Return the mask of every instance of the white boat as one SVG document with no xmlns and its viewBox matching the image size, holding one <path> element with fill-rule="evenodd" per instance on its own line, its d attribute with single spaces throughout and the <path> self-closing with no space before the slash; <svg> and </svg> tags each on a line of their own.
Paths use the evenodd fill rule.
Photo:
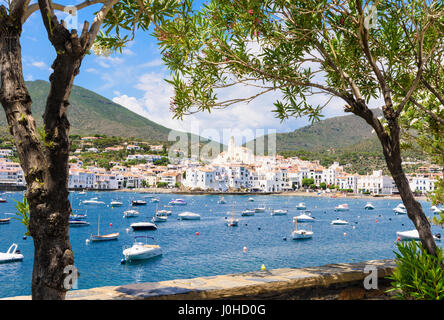
<svg viewBox="0 0 444 320">
<path fill-rule="evenodd" d="M 8 201 L 4 198 L 0 197 L 0 203 L 5 203 Z"/>
<path fill-rule="evenodd" d="M 255 210 L 251 210 L 247 209 L 241 212 L 242 217 L 243 216 L 254 216 L 256 211 Z"/>
<path fill-rule="evenodd" d="M 17 244 L 13 243 L 9 248 L 6 253 L 0 252 L 0 263 L 7 263 L 12 262 L 21 261 L 25 258 L 24 257 L 20 252 L 21 251 L 17 250 L 18 246 Z"/>
<path fill-rule="evenodd" d="M 227 220 L 226 222 L 227 226 L 231 227 L 234 226 L 238 226 L 239 221 L 240 220 L 233 217 L 232 217 L 228 219 Z"/>
<path fill-rule="evenodd" d="M 300 229 L 298 229 L 297 220 L 295 222 L 296 228 L 295 226 L 295 230 L 292 231 L 292 239 L 295 240 L 309 239 L 312 238 L 313 234 L 313 232 L 310 226 L 310 230 Z"/>
<path fill-rule="evenodd" d="M 178 215 L 179 219 L 182 220 L 200 220 L 200 215 L 195 213 L 189 212 L 183 212 L 179 214 Z"/>
<path fill-rule="evenodd" d="M 123 203 L 119 201 L 113 200 L 113 202 L 112 200 L 110 204 L 111 206 L 112 207 L 120 207 L 124 204 Z"/>
<path fill-rule="evenodd" d="M 156 244 L 148 244 L 146 239 L 154 239 L 153 237 L 137 236 L 134 241 L 133 245 L 130 247 L 124 248 L 123 253 L 125 260 L 129 261 L 136 260 L 142 260 L 152 258 L 163 254 L 160 246 Z M 141 239 L 145 239 L 146 241 L 142 243 Z"/>
<path fill-rule="evenodd" d="M 399 205 L 392 210 L 394 211 L 396 215 L 403 214 L 407 214 L 407 211 L 404 205 L 405 204 L 397 204 Z"/>
<path fill-rule="evenodd" d="M 82 219 L 75 219 L 71 218 L 70 217 L 69 222 L 70 227 L 77 227 L 86 226 L 90 225 L 90 223 L 86 221 L 80 220 Z"/>
<path fill-rule="evenodd" d="M 97 235 L 95 235 L 91 234 L 90 239 L 90 240 L 94 242 L 103 241 L 117 240 L 119 236 L 119 233 L 114 233 L 102 235 L 100 235 L 100 216 L 99 214 L 98 221 L 98 230 Z"/>
<path fill-rule="evenodd" d="M 170 210 L 159 210 L 158 213 L 162 214 L 171 215 L 172 213 L 172 211 Z"/>
<path fill-rule="evenodd" d="M 374 205 L 369 202 L 365 205 L 364 209 L 367 210 L 373 210 L 375 209 Z"/>
<path fill-rule="evenodd" d="M 85 195 L 86 193 L 87 192 L 83 190 L 83 191 L 78 192 L 79 195 Z"/>
<path fill-rule="evenodd" d="M 301 202 L 296 206 L 297 211 L 298 210 L 306 210 L 306 206 L 305 203 Z"/>
<path fill-rule="evenodd" d="M 124 212 L 124 218 L 136 217 L 139 216 L 139 212 L 136 210 L 130 209 L 125 211 Z"/>
<path fill-rule="evenodd" d="M 166 213 L 160 212 L 160 211 L 156 209 L 156 212 L 151 221 L 154 222 L 166 222 L 168 218 L 168 215 Z"/>
<path fill-rule="evenodd" d="M 439 207 L 434 206 L 434 209 L 432 206 L 432 209 L 431 209 L 434 214 L 439 214 L 443 212 L 443 209 L 437 208 Z"/>
<path fill-rule="evenodd" d="M 142 222 L 137 222 L 130 225 L 131 228 L 136 231 L 147 230 L 155 230 L 157 229 L 157 225 L 151 222 L 144 221 Z"/>
<path fill-rule="evenodd" d="M 349 223 L 347 221 L 339 219 L 338 217 L 337 219 L 332 221 L 331 224 L 332 225 L 348 225 Z"/>
<path fill-rule="evenodd" d="M 0 224 L 9 224 L 10 223 L 10 219 L 12 218 L 1 218 L 0 220 Z"/>
<path fill-rule="evenodd" d="M 158 198 L 152 198 L 151 201 L 152 203 L 156 203 L 160 202 L 160 199 Z"/>
<path fill-rule="evenodd" d="M 70 216 L 71 219 L 78 220 L 84 220 L 88 217 L 87 216 L 86 214 L 74 214 Z"/>
<path fill-rule="evenodd" d="M 225 197 L 220 197 L 219 201 L 218 199 L 218 204 L 226 204 L 227 203 L 225 199 L 223 198 Z"/>
<path fill-rule="evenodd" d="M 314 222 L 315 220 L 315 218 L 311 217 L 311 213 L 306 211 L 305 213 L 298 216 L 295 216 L 293 219 L 294 223 L 295 221 L 300 222 Z"/>
<path fill-rule="evenodd" d="M 248 199 L 249 202 L 254 202 L 254 198 L 251 197 L 249 198 Z"/>
<path fill-rule="evenodd" d="M 337 206 L 336 206 L 334 210 L 335 211 L 349 211 L 349 209 L 348 204 L 342 204 Z"/>
<path fill-rule="evenodd" d="M 175 200 L 171 200 L 169 203 L 169 204 L 174 205 L 185 205 L 187 204 L 184 199 L 173 199 Z"/>
<path fill-rule="evenodd" d="M 265 212 L 266 209 L 265 206 L 263 207 L 258 207 L 253 210 L 257 213 Z"/>
<path fill-rule="evenodd" d="M 90 198 L 92 199 L 82 201 L 82 204 L 89 205 L 93 205 L 104 204 L 106 204 L 102 201 L 97 200 L 97 198 Z"/>
<path fill-rule="evenodd" d="M 275 209 L 277 210 L 273 210 L 271 213 L 272 216 L 274 216 L 287 215 L 288 211 L 289 210 L 279 209 Z"/>
<path fill-rule="evenodd" d="M 419 233 L 416 229 L 413 229 L 413 230 L 398 232 L 396 233 L 399 239 L 402 240 L 420 240 Z M 436 241 L 440 241 L 441 239 L 441 235 L 439 234 L 435 235 L 433 235 L 433 237 Z"/>
</svg>

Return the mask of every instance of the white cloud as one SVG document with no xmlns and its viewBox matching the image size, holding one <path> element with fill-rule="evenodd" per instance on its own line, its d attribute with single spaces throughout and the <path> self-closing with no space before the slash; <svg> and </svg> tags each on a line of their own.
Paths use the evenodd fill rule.
<svg viewBox="0 0 444 320">
<path fill-rule="evenodd" d="M 42 69 L 49 69 L 48 65 L 44 62 L 42 61 L 35 61 L 31 63 L 32 66 Z"/>
</svg>

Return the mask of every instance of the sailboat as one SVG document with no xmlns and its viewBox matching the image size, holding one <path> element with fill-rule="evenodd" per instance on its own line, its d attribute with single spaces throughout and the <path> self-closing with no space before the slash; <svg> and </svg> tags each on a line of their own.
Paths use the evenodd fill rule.
<svg viewBox="0 0 444 320">
<path fill-rule="evenodd" d="M 168 217 L 167 213 L 161 212 L 158 209 L 156 205 L 156 210 L 155 214 L 152 219 L 152 222 L 166 222 L 168 218 Z M 162 211 L 164 211 L 163 209 Z"/>
<path fill-rule="evenodd" d="M 100 216 L 99 214 L 98 221 L 98 230 L 97 235 L 91 235 L 90 240 L 93 241 L 104 241 L 115 240 L 118 238 L 119 234 L 120 233 L 113 233 L 104 235 L 100 235 Z"/>
<path fill-rule="evenodd" d="M 234 217 L 234 205 L 232 208 L 231 214 L 231 218 L 227 219 L 226 224 L 230 227 L 234 226 L 238 226 L 239 220 Z"/>
<path fill-rule="evenodd" d="M 295 221 L 294 219 L 295 226 L 295 230 L 292 231 L 292 239 L 295 240 L 307 239 L 312 238 L 313 234 L 313 232 L 310 225 L 310 230 L 300 229 L 298 229 L 297 218 Z"/>
</svg>

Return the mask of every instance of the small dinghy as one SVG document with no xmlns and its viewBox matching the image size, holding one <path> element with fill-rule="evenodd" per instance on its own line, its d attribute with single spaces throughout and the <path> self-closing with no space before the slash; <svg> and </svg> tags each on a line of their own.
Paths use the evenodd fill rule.
<svg viewBox="0 0 444 320">
<path fill-rule="evenodd" d="M 271 213 L 271 216 L 276 216 L 287 215 L 288 211 L 289 210 L 279 209 L 275 209 L 277 210 L 273 210 Z"/>
<path fill-rule="evenodd" d="M 143 206 L 147 204 L 147 202 L 143 200 L 133 200 L 132 203 L 133 206 Z"/>
<path fill-rule="evenodd" d="M 256 211 L 254 210 L 249 210 L 247 209 L 241 212 L 241 216 L 254 216 Z"/>
<path fill-rule="evenodd" d="M 396 215 L 403 214 L 407 214 L 407 211 L 404 205 L 404 204 L 399 203 L 401 204 L 397 204 L 399 205 L 392 210 L 394 211 Z"/>
<path fill-rule="evenodd" d="M 124 204 L 123 203 L 119 201 L 113 200 L 112 202 L 111 200 L 110 206 L 113 207 L 120 207 Z"/>
<path fill-rule="evenodd" d="M 369 202 L 365 205 L 364 209 L 367 210 L 373 210 L 375 209 L 374 205 Z"/>
<path fill-rule="evenodd" d="M 305 203 L 301 202 L 296 206 L 297 211 L 298 210 L 305 210 L 306 208 L 306 207 Z"/>
<path fill-rule="evenodd" d="M 162 255 L 162 250 L 160 246 L 156 244 L 153 237 L 141 236 L 136 236 L 133 245 L 129 247 L 124 248 L 123 253 L 126 261 L 138 260 L 142 260 L 152 258 L 157 256 Z M 146 239 L 152 239 L 155 244 L 148 244 Z M 141 241 L 141 239 L 145 239 L 145 242 Z"/>
<path fill-rule="evenodd" d="M 332 221 L 331 224 L 332 225 L 348 225 L 349 223 L 347 221 L 339 219 L 338 217 L 337 219 Z"/>
<path fill-rule="evenodd" d="M 342 204 L 337 206 L 336 206 L 334 210 L 335 211 L 349 211 L 349 209 L 348 204 Z"/>
<path fill-rule="evenodd" d="M 300 222 L 314 222 L 315 220 L 315 218 L 311 217 L 311 212 L 307 211 L 305 213 L 298 216 L 295 216 L 293 219 L 294 223 L 295 221 Z"/>
<path fill-rule="evenodd" d="M 150 222 L 144 221 L 146 222 L 137 222 L 130 225 L 131 228 L 135 231 L 153 230 L 157 230 L 157 225 L 151 222 Z"/>
<path fill-rule="evenodd" d="M 10 219 L 12 218 L 1 218 L 0 220 L 0 224 L 9 224 L 10 223 Z"/>
<path fill-rule="evenodd" d="M 86 221 L 84 221 L 80 219 L 75 219 L 71 218 L 70 217 L 69 222 L 70 227 L 79 227 L 86 226 L 90 225 L 90 223 Z"/>
<path fill-rule="evenodd" d="M 24 257 L 17 248 L 18 248 L 18 245 L 14 243 L 13 243 L 9 248 L 7 252 L 6 253 L 0 252 L 0 263 L 5 263 L 21 261 L 25 258 Z"/>
<path fill-rule="evenodd" d="M 136 210 L 127 210 L 125 211 L 124 212 L 124 218 L 136 217 L 139 216 L 139 212 Z"/>
<path fill-rule="evenodd" d="M 182 220 L 200 220 L 200 215 L 195 213 L 189 212 L 183 212 L 179 214 L 178 215 L 179 219 Z"/>
</svg>

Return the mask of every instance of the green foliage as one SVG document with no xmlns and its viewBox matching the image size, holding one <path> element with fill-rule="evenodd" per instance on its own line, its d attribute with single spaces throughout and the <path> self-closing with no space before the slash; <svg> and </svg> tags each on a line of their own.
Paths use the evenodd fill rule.
<svg viewBox="0 0 444 320">
<path fill-rule="evenodd" d="M 422 244 L 415 241 L 410 241 L 406 242 L 401 242 L 397 243 L 398 252 L 394 252 L 396 256 L 396 262 L 397 266 L 392 274 L 387 278 L 392 280 L 392 288 L 387 291 L 395 291 L 399 299 L 432 300 L 444 300 L 444 260 L 442 248 L 438 248 L 437 256 L 430 255 L 423 247 Z"/>
<path fill-rule="evenodd" d="M 14 199 L 15 203 L 16 201 L 15 207 L 17 211 L 16 214 L 17 217 L 12 217 L 15 219 L 21 222 L 25 226 L 27 230 L 25 234 L 26 236 L 30 236 L 29 226 L 30 216 L 30 211 L 26 196 L 25 195 L 22 202 Z"/>
<path fill-rule="evenodd" d="M 309 187 L 309 186 L 314 184 L 314 179 L 312 178 L 303 178 L 302 181 L 302 186 L 305 187 Z"/>
<path fill-rule="evenodd" d="M 168 186 L 168 183 L 166 182 L 157 182 L 156 186 L 159 188 L 164 188 Z"/>
</svg>

